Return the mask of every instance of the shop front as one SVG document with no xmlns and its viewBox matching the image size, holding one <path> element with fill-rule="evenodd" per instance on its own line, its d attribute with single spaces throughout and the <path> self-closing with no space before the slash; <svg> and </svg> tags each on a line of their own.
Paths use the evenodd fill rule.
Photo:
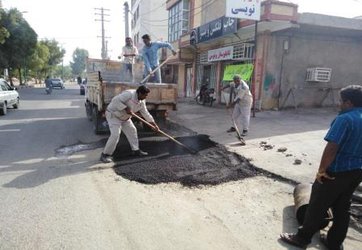
<svg viewBox="0 0 362 250">
<path fill-rule="evenodd" d="M 221 98 L 221 91 L 223 84 L 226 84 L 233 79 L 225 78 L 224 72 L 230 72 L 231 69 L 227 70 L 228 67 L 235 65 L 249 65 L 248 67 L 240 66 L 236 66 L 237 73 L 242 74 L 241 70 L 250 70 L 250 66 L 253 62 L 254 44 L 247 41 L 243 41 L 235 35 L 238 29 L 237 19 L 226 17 L 221 17 L 194 29 L 190 35 L 190 44 L 194 45 L 197 49 L 195 65 L 196 77 L 195 85 L 196 93 L 198 92 L 202 84 L 208 84 L 210 88 L 215 88 L 217 101 L 222 103 L 224 98 Z M 250 81 L 250 77 L 247 77 L 246 81 Z M 235 69 L 235 67 L 230 68 Z"/>
</svg>

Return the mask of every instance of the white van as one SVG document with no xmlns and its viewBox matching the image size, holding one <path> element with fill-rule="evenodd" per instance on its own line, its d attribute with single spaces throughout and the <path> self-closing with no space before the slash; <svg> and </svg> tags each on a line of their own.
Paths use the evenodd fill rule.
<svg viewBox="0 0 362 250">
<path fill-rule="evenodd" d="M 12 87 L 8 84 L 6 80 L 2 79 L 0 79 L 0 115 L 6 115 L 8 106 L 9 107 L 12 107 L 16 109 L 19 107 L 19 95 L 16 89 L 17 88 Z"/>
</svg>

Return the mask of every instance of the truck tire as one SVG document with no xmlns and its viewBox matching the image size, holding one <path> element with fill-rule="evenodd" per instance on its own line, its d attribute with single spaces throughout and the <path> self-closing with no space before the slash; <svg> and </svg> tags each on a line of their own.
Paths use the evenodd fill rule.
<svg viewBox="0 0 362 250">
<path fill-rule="evenodd" d="M 88 120 L 91 121 L 93 120 L 93 111 L 91 105 L 87 100 L 85 104 L 86 113 Z"/>
<path fill-rule="evenodd" d="M 93 125 L 93 129 L 96 135 L 101 134 L 101 132 L 100 127 L 101 129 L 100 123 L 100 119 L 98 114 L 98 110 L 96 106 L 94 106 L 92 110 L 92 117 Z"/>
</svg>

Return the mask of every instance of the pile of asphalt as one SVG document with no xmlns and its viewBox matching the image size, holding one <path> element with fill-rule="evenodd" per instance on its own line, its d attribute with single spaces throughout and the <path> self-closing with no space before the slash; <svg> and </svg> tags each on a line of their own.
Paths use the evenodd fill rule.
<svg viewBox="0 0 362 250">
<path fill-rule="evenodd" d="M 189 187 L 203 185 L 215 185 L 226 182 L 239 180 L 258 175 L 257 170 L 250 164 L 248 160 L 236 154 L 227 151 L 225 147 L 210 140 L 208 136 L 204 135 L 193 135 L 195 136 L 178 137 L 177 140 L 198 152 L 193 154 L 178 145 L 171 140 L 161 140 L 156 138 L 155 140 L 140 140 L 140 148 L 150 154 L 144 157 L 135 157 L 131 155 L 131 150 L 127 142 L 119 143 L 114 156 L 116 163 L 114 168 L 116 173 L 124 178 L 146 184 L 154 184 L 175 182 Z"/>
</svg>

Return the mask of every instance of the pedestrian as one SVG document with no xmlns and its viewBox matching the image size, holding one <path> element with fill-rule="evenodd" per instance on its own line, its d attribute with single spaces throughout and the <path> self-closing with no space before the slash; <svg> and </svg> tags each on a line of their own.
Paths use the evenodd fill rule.
<svg viewBox="0 0 362 250">
<path fill-rule="evenodd" d="M 45 84 L 46 92 L 49 94 L 51 94 L 52 90 L 52 82 L 50 78 L 50 76 L 47 76 L 45 80 Z"/>
<path fill-rule="evenodd" d="M 144 77 L 145 77 L 149 74 L 156 68 L 157 68 L 159 64 L 158 51 L 161 48 L 167 48 L 171 50 L 173 55 L 176 55 L 177 53 L 174 49 L 170 43 L 166 42 L 157 41 L 155 42 L 151 42 L 151 37 L 147 34 L 146 34 L 142 36 L 143 41 L 145 45 L 143 48 L 142 55 L 144 62 L 145 69 L 144 70 Z M 155 82 L 160 83 L 162 82 L 161 75 L 161 70 L 159 69 L 153 74 L 151 74 L 151 78 L 150 82 Z"/>
<path fill-rule="evenodd" d="M 131 77 L 133 80 L 133 65 L 135 62 L 136 56 L 138 56 L 138 49 L 133 44 L 132 38 L 131 37 L 127 37 L 125 40 L 126 44 L 122 49 L 122 56 L 117 57 L 120 59 L 121 59 L 123 55 L 123 61 L 125 64 L 125 74 L 129 73 Z"/>
<path fill-rule="evenodd" d="M 248 86 L 246 82 L 241 79 L 240 75 L 234 75 L 233 79 L 233 83 L 229 85 L 224 87 L 223 90 L 229 88 L 230 88 L 230 95 L 235 95 L 235 99 L 229 99 L 232 100 L 228 107 L 233 107 L 232 119 L 234 120 L 236 125 L 242 133 L 241 136 L 246 136 L 248 132 L 249 128 L 250 120 L 250 116 L 252 104 L 252 96 Z M 237 130 L 233 126 L 226 132 L 234 132 Z"/>
<path fill-rule="evenodd" d="M 78 75 L 77 80 L 78 85 L 82 84 L 82 78 L 83 77 L 79 76 Z"/>
<path fill-rule="evenodd" d="M 327 141 L 313 185 L 309 204 L 305 216 L 303 224 L 299 229 L 297 233 L 284 233 L 280 235 L 281 240 L 287 243 L 298 247 L 305 248 L 310 244 L 312 237 L 319 229 L 325 214 L 330 207 L 333 213 L 333 218 L 332 225 L 326 235 L 322 234 L 320 237 L 321 242 L 330 250 L 339 249 L 343 249 L 343 243 L 347 234 L 350 219 L 349 210 L 353 193 L 362 180 L 362 86 L 358 85 L 351 85 L 344 88 L 340 91 L 340 104 L 341 112 L 334 120 L 324 139 Z"/>
<path fill-rule="evenodd" d="M 143 117 L 154 126 L 157 131 L 159 129 L 152 116 L 148 111 L 146 107 L 146 98 L 150 91 L 146 86 L 142 85 L 136 89 L 129 89 L 124 91 L 112 98 L 112 99 L 106 110 L 106 117 L 110 131 L 110 136 L 101 155 L 100 160 L 105 163 L 109 163 L 113 162 L 112 156 L 116 148 L 122 131 L 124 132 L 131 147 L 133 156 L 145 156 L 149 154 L 139 149 L 139 144 L 137 130 L 132 121 L 132 113 L 140 112 Z"/>
</svg>

